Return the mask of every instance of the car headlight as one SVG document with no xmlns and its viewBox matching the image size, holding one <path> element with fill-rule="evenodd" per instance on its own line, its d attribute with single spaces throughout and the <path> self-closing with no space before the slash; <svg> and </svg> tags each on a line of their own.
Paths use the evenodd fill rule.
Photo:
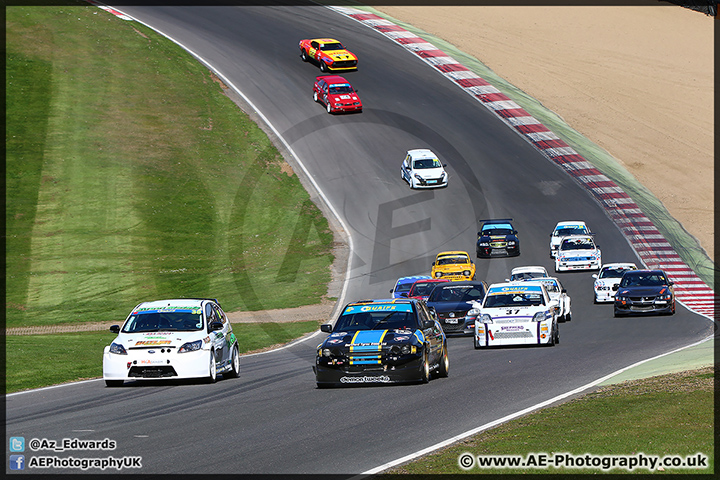
<svg viewBox="0 0 720 480">
<path fill-rule="evenodd" d="M 479 242 L 478 245 L 482 247 L 487 247 L 489 246 L 489 242 Z"/>
<path fill-rule="evenodd" d="M 668 301 L 672 299 L 672 294 L 668 293 L 664 294 L 662 294 L 657 297 L 657 300 L 668 300 Z"/>
<path fill-rule="evenodd" d="M 422 181 L 423 181 L 423 177 L 418 174 L 414 174 L 414 177 L 419 180 Z"/>
<path fill-rule="evenodd" d="M 109 353 L 121 355 L 127 355 L 127 351 L 125 349 L 121 344 L 115 343 L 113 342 L 110 347 L 109 352 Z"/>
<path fill-rule="evenodd" d="M 438 271 L 439 272 L 435 272 L 435 278 L 439 278 L 442 277 L 443 273 Z"/>
<path fill-rule="evenodd" d="M 545 320 L 546 318 L 546 312 L 537 312 L 533 317 L 533 321 L 536 322 L 540 322 Z"/>
<path fill-rule="evenodd" d="M 488 323 L 492 324 L 493 322 L 493 321 L 490 315 L 486 314 L 483 314 L 480 319 L 481 322 L 484 323 Z"/>
<path fill-rule="evenodd" d="M 514 246 L 516 243 L 516 241 L 510 240 L 507 243 L 508 246 Z"/>
<path fill-rule="evenodd" d="M 471 271 L 469 270 L 464 270 L 463 273 L 464 276 L 469 276 L 471 275 Z"/>
<path fill-rule="evenodd" d="M 196 340 L 198 341 L 189 342 L 182 345 L 178 351 L 178 353 L 183 353 L 195 351 L 200 350 L 202 347 L 202 340 Z"/>
<path fill-rule="evenodd" d="M 467 312 L 466 316 L 471 317 L 473 317 L 479 315 L 480 311 L 479 309 L 473 308 Z"/>
</svg>

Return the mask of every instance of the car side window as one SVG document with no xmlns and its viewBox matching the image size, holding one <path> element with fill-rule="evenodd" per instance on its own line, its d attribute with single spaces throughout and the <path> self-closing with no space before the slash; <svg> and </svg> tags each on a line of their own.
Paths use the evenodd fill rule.
<svg viewBox="0 0 720 480">
<path fill-rule="evenodd" d="M 215 314 L 216 319 L 224 324 L 228 323 L 227 322 L 227 318 L 223 311 L 222 310 L 218 305 L 213 305 L 213 309 Z"/>
<path fill-rule="evenodd" d="M 314 41 L 311 42 L 311 47 L 315 49 L 317 49 L 319 46 L 318 42 Z"/>
</svg>

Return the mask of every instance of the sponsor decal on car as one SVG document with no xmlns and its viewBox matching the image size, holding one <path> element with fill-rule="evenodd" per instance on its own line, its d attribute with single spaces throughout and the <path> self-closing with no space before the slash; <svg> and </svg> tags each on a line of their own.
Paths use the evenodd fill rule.
<svg viewBox="0 0 720 480">
<path fill-rule="evenodd" d="M 135 344 L 136 346 L 141 345 L 149 346 L 158 345 L 167 345 L 172 343 L 172 341 L 170 340 L 140 340 L 142 341 L 137 341 Z"/>
<path fill-rule="evenodd" d="M 351 377 L 345 376 L 340 378 L 340 383 L 386 383 L 390 382 L 390 378 L 385 375 L 381 375 L 377 376 L 365 376 Z"/>
</svg>

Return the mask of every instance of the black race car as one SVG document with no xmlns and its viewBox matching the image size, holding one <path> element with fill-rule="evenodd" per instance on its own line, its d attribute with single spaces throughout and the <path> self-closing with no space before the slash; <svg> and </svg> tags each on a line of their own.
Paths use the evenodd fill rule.
<svg viewBox="0 0 720 480">
<path fill-rule="evenodd" d="M 611 287 L 616 291 L 614 299 L 614 316 L 618 317 L 633 314 L 654 314 L 658 313 L 671 315 L 675 313 L 675 298 L 673 286 L 673 282 L 669 280 L 663 270 L 628 270 L 623 275 L 618 285 Z"/>
<path fill-rule="evenodd" d="M 433 290 L 428 298 L 427 303 L 428 308 L 434 310 L 441 326 L 446 334 L 453 333 L 473 333 L 474 329 L 475 318 L 466 319 L 467 312 L 472 308 L 471 301 L 482 302 L 487 291 L 487 284 L 483 281 L 455 281 L 438 284 Z"/>
<path fill-rule="evenodd" d="M 483 223 L 480 230 L 477 234 L 476 253 L 477 258 L 489 258 L 499 256 L 516 256 L 520 255 L 520 245 L 517 233 L 512 224 L 512 219 L 490 219 L 479 221 Z"/>
<path fill-rule="evenodd" d="M 387 299 L 383 300 L 366 300 L 346 305 L 334 326 L 330 324 L 321 324 L 321 331 L 331 334 L 318 347 L 314 371 L 318 388 L 335 385 L 399 383 L 404 382 L 428 382 L 432 371 L 443 377 L 448 375 L 449 364 L 446 337 L 440 325 L 422 301 L 411 299 Z"/>
</svg>

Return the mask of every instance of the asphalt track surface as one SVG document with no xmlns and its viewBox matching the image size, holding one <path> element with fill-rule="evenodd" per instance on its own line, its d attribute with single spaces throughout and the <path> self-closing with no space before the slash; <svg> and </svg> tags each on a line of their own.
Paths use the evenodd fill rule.
<svg viewBox="0 0 720 480">
<path fill-rule="evenodd" d="M 122 11 L 170 36 L 212 64 L 264 114 L 295 153 L 348 227 L 354 245 L 346 300 L 386 296 L 397 277 L 428 272 L 437 251 L 462 249 L 473 254 L 479 218 L 513 217 L 520 234 L 522 256 L 508 259 L 477 260 L 477 277 L 491 283 L 504 280 L 513 266 L 541 264 L 552 270 L 548 253 L 549 233 L 558 220 L 583 219 L 593 228 L 606 261 L 639 261 L 624 238 L 586 191 L 472 98 L 413 55 L 369 28 L 319 6 L 249 7 L 122 7 Z M 319 335 L 284 349 L 241 359 L 241 377 L 207 385 L 195 382 L 129 383 L 121 388 L 105 388 L 103 381 L 90 381 L 6 397 L 6 435 L 58 440 L 69 438 L 116 440 L 118 448 L 109 452 L 26 452 L 26 456 L 41 455 L 85 457 L 142 456 L 142 473 L 361 473 L 589 383 L 629 365 L 700 340 L 712 333 L 712 322 L 679 306 L 675 316 L 614 319 L 610 305 L 593 305 L 591 273 L 559 274 L 572 299 L 573 321 L 560 325 L 560 344 L 554 347 L 507 348 L 475 351 L 470 337 L 449 338 L 450 375 L 423 385 L 316 389 L 312 367 Z M 299 59 L 298 40 L 323 36 L 337 37 L 360 57 L 359 70 L 344 75 L 358 89 L 365 108 L 362 114 L 330 115 L 312 100 L 312 83 L 320 69 Z M 400 164 L 407 148 L 430 147 L 449 166 L 450 186 L 439 191 L 412 191 L 400 178 Z"/>
</svg>

